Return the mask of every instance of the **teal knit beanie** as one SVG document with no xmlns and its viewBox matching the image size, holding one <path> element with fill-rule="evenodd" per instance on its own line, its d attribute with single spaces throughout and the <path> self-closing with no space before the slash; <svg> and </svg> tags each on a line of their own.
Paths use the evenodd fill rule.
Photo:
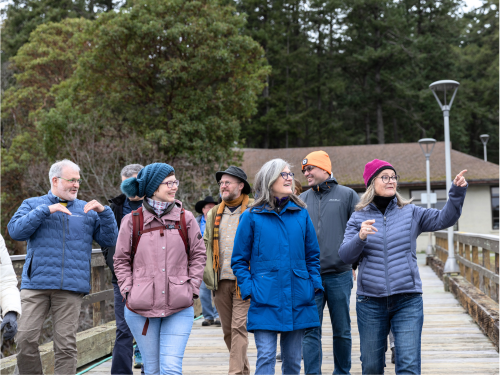
<svg viewBox="0 0 500 375">
<path fill-rule="evenodd" d="M 174 168 L 168 164 L 164 163 L 152 163 L 141 169 L 137 176 L 128 179 L 122 182 L 121 187 L 121 191 L 128 197 L 134 197 L 136 196 L 141 197 L 145 196 L 150 198 L 158 188 L 160 184 L 171 172 L 175 172 Z"/>
</svg>

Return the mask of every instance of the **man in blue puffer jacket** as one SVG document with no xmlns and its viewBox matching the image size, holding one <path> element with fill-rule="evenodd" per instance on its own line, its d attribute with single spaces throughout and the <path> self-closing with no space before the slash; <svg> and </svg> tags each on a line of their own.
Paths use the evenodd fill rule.
<svg viewBox="0 0 500 375">
<path fill-rule="evenodd" d="M 76 336 L 83 295 L 90 293 L 91 255 L 93 239 L 102 246 L 115 246 L 118 230 L 113 213 L 109 207 L 105 207 L 95 200 L 87 202 L 76 199 L 81 180 L 78 165 L 66 159 L 52 165 L 49 172 L 51 188 L 47 195 L 30 198 L 24 201 L 8 224 L 9 235 L 16 241 L 27 241 L 27 254 L 22 276 L 21 299 L 23 314 L 20 320 L 17 339 L 18 354 L 17 361 L 20 374 L 43 374 L 38 345 L 38 341 L 44 321 L 50 308 L 54 328 L 55 374 L 75 374 L 77 362 Z"/>
</svg>

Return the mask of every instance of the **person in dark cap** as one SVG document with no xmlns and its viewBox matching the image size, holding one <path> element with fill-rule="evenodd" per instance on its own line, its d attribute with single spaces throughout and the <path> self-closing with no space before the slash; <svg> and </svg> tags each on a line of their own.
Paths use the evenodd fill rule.
<svg viewBox="0 0 500 375">
<path fill-rule="evenodd" d="M 250 367 L 247 355 L 248 341 L 248 335 L 246 327 L 248 310 L 250 306 L 250 300 L 242 300 L 236 279 L 231 268 L 231 259 L 233 250 L 234 240 L 241 215 L 253 200 L 248 198 L 252 188 L 247 181 L 247 176 L 243 170 L 235 166 L 231 166 L 224 171 L 216 172 L 216 180 L 220 187 L 220 195 L 222 202 L 211 209 L 207 215 L 204 236 L 205 245 L 207 249 L 207 261 L 203 279 L 207 288 L 214 291 L 214 299 L 216 307 L 219 313 L 226 345 L 230 353 L 229 367 L 228 374 L 250 374 Z"/>
<path fill-rule="evenodd" d="M 221 323 L 219 319 L 219 315 L 216 308 L 213 304 L 212 299 L 212 293 L 206 286 L 203 281 L 200 286 L 200 300 L 202 307 L 202 312 L 204 319 L 201 326 L 208 326 L 215 325 L 220 327 Z M 195 206 L 196 212 L 202 214 L 195 218 L 200 228 L 201 234 L 203 235 L 205 230 L 206 224 L 206 218 L 207 214 L 216 204 L 212 196 L 207 196 L 204 200 L 198 201 Z"/>
</svg>

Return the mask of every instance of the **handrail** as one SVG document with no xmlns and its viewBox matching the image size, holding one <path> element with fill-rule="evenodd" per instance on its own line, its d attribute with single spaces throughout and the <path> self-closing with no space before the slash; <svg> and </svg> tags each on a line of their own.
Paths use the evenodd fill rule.
<svg viewBox="0 0 500 375">
<path fill-rule="evenodd" d="M 480 234 L 458 232 L 454 232 L 454 245 L 458 250 L 456 255 L 455 255 L 460 268 L 460 275 L 488 296 L 498 303 L 499 299 L 499 236 Z M 436 254 L 444 264 L 448 257 L 448 252 L 447 231 L 438 231 L 433 233 L 437 241 L 435 246 Z"/>
</svg>

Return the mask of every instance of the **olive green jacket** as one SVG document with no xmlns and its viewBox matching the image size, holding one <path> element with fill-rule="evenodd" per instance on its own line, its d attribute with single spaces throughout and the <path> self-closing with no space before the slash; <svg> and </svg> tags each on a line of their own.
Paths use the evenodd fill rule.
<svg viewBox="0 0 500 375">
<path fill-rule="evenodd" d="M 206 265 L 204 271 L 203 280 L 207 288 L 211 290 L 218 290 L 219 273 L 213 269 L 213 243 L 215 220 L 217 213 L 220 204 L 215 206 L 207 213 L 205 230 L 203 239 L 205 243 L 206 249 L 206 257 L 207 255 Z M 249 205 L 253 203 L 255 199 L 249 198 Z"/>
</svg>

